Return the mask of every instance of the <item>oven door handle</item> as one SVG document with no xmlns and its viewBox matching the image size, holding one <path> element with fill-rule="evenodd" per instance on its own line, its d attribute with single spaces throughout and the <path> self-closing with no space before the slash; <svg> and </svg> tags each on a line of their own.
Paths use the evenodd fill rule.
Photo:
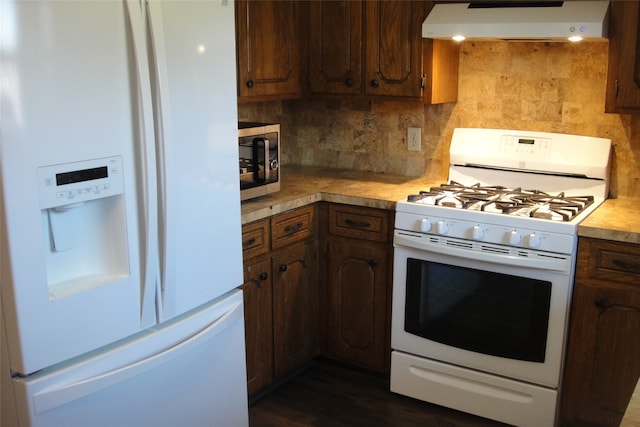
<svg viewBox="0 0 640 427">
<path fill-rule="evenodd" d="M 515 248 L 480 242 L 429 235 L 396 230 L 394 237 L 394 247 L 406 247 L 424 251 L 477 261 L 487 262 L 526 268 L 541 269 L 560 272 L 569 273 L 571 266 L 571 257 L 567 255 L 536 251 L 519 248 Z"/>
</svg>

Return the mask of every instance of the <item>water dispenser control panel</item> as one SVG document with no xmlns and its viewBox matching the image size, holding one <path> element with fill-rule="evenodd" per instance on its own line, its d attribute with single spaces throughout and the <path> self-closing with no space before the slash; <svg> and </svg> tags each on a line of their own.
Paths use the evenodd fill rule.
<svg viewBox="0 0 640 427">
<path fill-rule="evenodd" d="M 124 187 L 122 160 L 121 156 L 110 157 L 41 167 L 37 168 L 40 202 L 40 209 L 46 209 L 103 198 L 123 193 Z"/>
</svg>

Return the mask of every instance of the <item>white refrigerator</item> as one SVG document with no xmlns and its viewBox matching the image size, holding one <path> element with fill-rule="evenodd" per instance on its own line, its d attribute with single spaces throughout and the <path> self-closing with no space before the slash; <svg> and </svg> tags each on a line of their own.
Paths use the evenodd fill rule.
<svg viewBox="0 0 640 427">
<path fill-rule="evenodd" d="M 233 0 L 0 0 L 0 299 L 0 422 L 2 426 L 237 426 L 248 425 L 242 294 L 235 288 L 242 283 L 242 271 Z"/>
</svg>

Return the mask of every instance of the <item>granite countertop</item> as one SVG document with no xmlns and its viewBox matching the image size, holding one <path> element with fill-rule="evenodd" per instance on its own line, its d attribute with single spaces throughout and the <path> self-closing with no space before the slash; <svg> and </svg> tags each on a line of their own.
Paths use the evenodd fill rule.
<svg viewBox="0 0 640 427">
<path fill-rule="evenodd" d="M 287 166 L 282 172 L 281 188 L 279 192 L 242 202 L 241 210 L 242 214 L 242 225 L 299 207 L 323 200 L 331 202 L 348 204 L 360 206 L 394 210 L 397 201 L 404 199 L 409 194 L 418 192 L 440 184 L 443 180 L 436 180 L 430 181 L 423 177 L 419 178 L 367 172 L 336 170 L 328 170 L 324 168 L 292 166 Z"/>
<path fill-rule="evenodd" d="M 578 227 L 578 235 L 582 237 L 589 237 L 617 241 L 627 243 L 640 244 L 640 215 L 638 214 L 640 207 L 640 199 L 608 199 L 586 218 L 582 221 Z"/>
<path fill-rule="evenodd" d="M 397 201 L 404 199 L 408 195 L 439 185 L 447 179 L 437 179 L 419 178 L 369 172 L 338 170 L 329 170 L 325 168 L 297 166 L 287 166 L 283 171 L 280 192 L 242 202 L 242 225 L 251 222 L 322 200 L 360 206 L 394 210 Z M 578 225 L 578 236 L 590 237 L 636 244 L 640 244 L 640 199 L 608 199 Z"/>
</svg>

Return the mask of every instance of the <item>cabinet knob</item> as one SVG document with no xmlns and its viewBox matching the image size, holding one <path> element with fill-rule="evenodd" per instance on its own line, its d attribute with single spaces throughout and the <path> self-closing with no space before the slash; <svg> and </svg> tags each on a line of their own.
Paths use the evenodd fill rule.
<svg viewBox="0 0 640 427">
<path fill-rule="evenodd" d="M 246 86 L 251 89 L 252 88 L 254 87 L 254 82 L 253 80 L 249 80 L 246 82 Z"/>
<path fill-rule="evenodd" d="M 347 78 L 349 79 L 346 79 L 344 83 L 345 83 L 346 86 L 350 88 L 353 87 L 353 80 L 351 78 Z"/>
<path fill-rule="evenodd" d="M 377 267 L 379 263 L 379 261 L 375 259 L 373 259 L 369 261 L 369 264 L 373 267 Z"/>
<path fill-rule="evenodd" d="M 378 88 L 379 86 L 379 81 L 375 79 L 373 80 L 371 80 L 370 85 L 374 88 Z"/>
<path fill-rule="evenodd" d="M 283 272 L 287 271 L 288 266 L 286 265 L 288 264 L 281 264 L 279 268 L 281 272 Z"/>
<path fill-rule="evenodd" d="M 603 298 L 599 298 L 594 301 L 594 305 L 599 309 L 603 309 L 606 307 L 606 303 L 604 299 Z"/>
<path fill-rule="evenodd" d="M 265 272 L 263 272 L 259 274 L 259 279 L 260 281 L 264 281 L 268 278 L 268 274 Z"/>
</svg>

